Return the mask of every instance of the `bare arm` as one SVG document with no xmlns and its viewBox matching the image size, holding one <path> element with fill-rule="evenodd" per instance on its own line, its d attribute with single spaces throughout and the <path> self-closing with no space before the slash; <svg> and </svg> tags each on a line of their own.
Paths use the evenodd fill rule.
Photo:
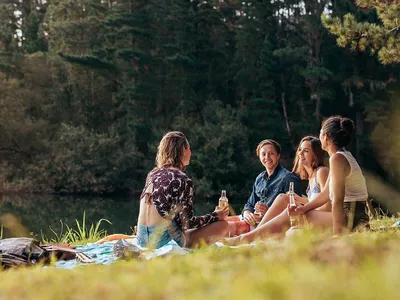
<svg viewBox="0 0 400 300">
<path fill-rule="evenodd" d="M 321 190 L 324 189 L 325 185 L 327 184 L 327 180 L 329 176 L 329 169 L 325 167 L 323 167 L 318 170 L 316 175 L 317 177 L 317 182 L 321 188 Z"/>
<path fill-rule="evenodd" d="M 320 168 L 317 172 L 316 177 L 317 175 L 317 181 L 321 188 L 321 193 L 317 194 L 317 195 L 314 199 L 307 203 L 303 206 L 298 207 L 296 210 L 299 214 L 303 214 L 309 211 L 317 208 L 322 206 L 327 203 L 330 199 L 329 198 L 329 183 L 328 185 L 329 179 L 329 169 L 324 167 L 325 168 Z"/>
<path fill-rule="evenodd" d="M 330 159 L 331 174 L 333 199 L 332 213 L 333 223 L 333 235 L 341 234 L 342 230 L 343 222 L 343 207 L 345 192 L 345 179 L 348 175 L 350 171 L 350 166 L 347 160 L 343 155 L 336 153 Z"/>
<path fill-rule="evenodd" d="M 300 204 L 304 205 L 309 202 L 309 201 L 308 197 L 303 197 L 296 194 L 294 195 L 295 199 L 296 205 L 302 205 Z"/>
<path fill-rule="evenodd" d="M 317 208 L 323 205 L 329 201 L 329 184 L 325 184 L 325 185 L 322 190 L 321 193 L 317 194 L 317 196 L 312 200 L 306 204 L 302 207 L 300 207 L 300 208 L 302 212 L 300 213 L 304 213 Z"/>
</svg>

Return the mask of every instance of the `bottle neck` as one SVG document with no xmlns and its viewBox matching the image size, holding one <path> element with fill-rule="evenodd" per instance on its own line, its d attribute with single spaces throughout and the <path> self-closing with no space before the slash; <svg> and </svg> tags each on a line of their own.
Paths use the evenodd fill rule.
<svg viewBox="0 0 400 300">
<path fill-rule="evenodd" d="M 289 200 L 290 206 L 296 206 L 294 195 L 294 193 L 290 193 L 289 196 Z"/>
<path fill-rule="evenodd" d="M 221 194 L 221 198 L 226 199 L 226 191 L 224 190 L 222 190 Z"/>
<path fill-rule="evenodd" d="M 290 182 L 289 187 L 289 194 L 294 194 L 294 182 Z"/>
</svg>

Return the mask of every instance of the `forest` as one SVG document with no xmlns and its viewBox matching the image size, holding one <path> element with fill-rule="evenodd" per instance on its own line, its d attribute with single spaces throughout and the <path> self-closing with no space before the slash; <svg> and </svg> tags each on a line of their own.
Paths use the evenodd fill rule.
<svg viewBox="0 0 400 300">
<path fill-rule="evenodd" d="M 298 142 L 305 135 L 318 135 L 321 122 L 325 117 L 338 114 L 352 118 L 356 122 L 357 134 L 350 148 L 366 171 L 375 174 L 388 186 L 395 187 L 400 183 L 400 161 L 397 150 L 400 145 L 400 110 L 399 104 L 400 48 L 399 25 L 393 23 L 393 18 L 400 15 L 400 4 L 374 0 L 365 0 L 359 3 L 349 0 L 225 0 L 208 1 L 178 0 L 1 0 L 0 9 L 0 192 L 15 191 L 49 193 L 104 194 L 137 192 L 142 189 L 147 172 L 153 168 L 157 145 L 163 134 L 170 130 L 180 130 L 188 137 L 193 154 L 187 173 L 194 179 L 196 197 L 212 197 L 224 189 L 234 198 L 243 199 L 249 194 L 255 177 L 263 169 L 254 151 L 259 141 L 268 138 L 277 140 L 282 146 L 281 164 L 290 170 Z"/>
</svg>

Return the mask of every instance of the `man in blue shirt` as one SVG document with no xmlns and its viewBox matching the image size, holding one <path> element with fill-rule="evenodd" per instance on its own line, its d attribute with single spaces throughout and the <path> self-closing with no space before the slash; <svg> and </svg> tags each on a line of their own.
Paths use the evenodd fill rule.
<svg viewBox="0 0 400 300">
<path fill-rule="evenodd" d="M 245 222 L 252 226 L 256 225 L 256 220 L 254 214 L 255 209 L 263 216 L 279 194 L 286 193 L 289 189 L 290 182 L 294 182 L 295 193 L 301 195 L 300 179 L 297 176 L 279 165 L 281 147 L 276 141 L 267 139 L 260 142 L 257 148 L 256 153 L 266 170 L 258 175 L 253 186 L 253 190 L 242 212 L 243 218 Z"/>
</svg>

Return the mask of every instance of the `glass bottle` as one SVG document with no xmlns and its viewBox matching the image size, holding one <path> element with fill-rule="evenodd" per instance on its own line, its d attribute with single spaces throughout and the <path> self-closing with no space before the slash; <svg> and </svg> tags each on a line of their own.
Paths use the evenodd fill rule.
<svg viewBox="0 0 400 300">
<path fill-rule="evenodd" d="M 254 212 L 254 216 L 256 221 L 255 226 L 256 227 L 258 226 L 262 218 L 261 212 L 256 210 Z"/>
<path fill-rule="evenodd" d="M 294 183 L 295 182 L 290 182 L 289 187 L 289 204 L 291 208 L 296 208 L 297 206 L 295 202 Z M 291 227 L 296 227 L 300 226 L 300 219 L 299 215 L 295 216 L 290 216 L 290 223 Z"/>
<path fill-rule="evenodd" d="M 228 198 L 226 196 L 226 190 L 222 190 L 221 195 L 221 197 L 219 199 L 219 205 L 218 205 L 220 209 L 224 208 L 224 207 L 228 206 Z"/>
</svg>

